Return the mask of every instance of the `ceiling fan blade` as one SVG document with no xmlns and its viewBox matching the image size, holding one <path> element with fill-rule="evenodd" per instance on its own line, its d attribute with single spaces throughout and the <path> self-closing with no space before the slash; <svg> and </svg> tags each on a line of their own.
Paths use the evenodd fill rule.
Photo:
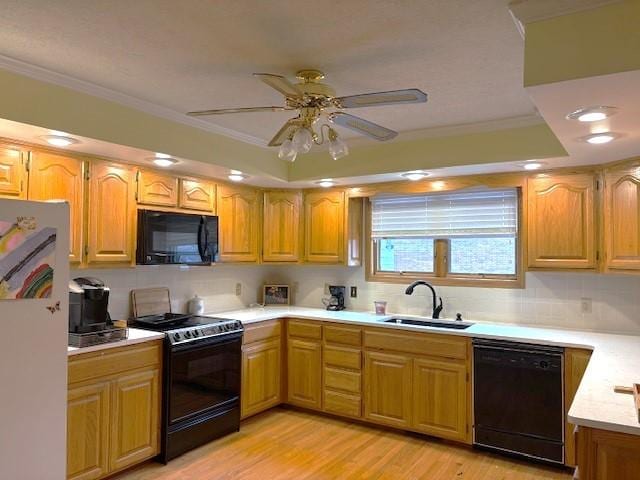
<svg viewBox="0 0 640 480">
<path fill-rule="evenodd" d="M 427 94 L 418 89 L 407 89 L 405 90 L 398 90 L 383 92 L 379 92 L 341 97 L 334 99 L 335 105 L 340 108 L 352 108 L 378 106 L 412 103 L 423 103 L 427 101 Z"/>
<path fill-rule="evenodd" d="M 268 107 L 246 107 L 236 108 L 218 109 L 198 111 L 188 112 L 187 115 L 192 116 L 205 116 L 209 115 L 230 114 L 234 113 L 257 112 L 267 112 L 265 111 L 273 112 L 291 110 L 293 108 L 274 106 Z"/>
<path fill-rule="evenodd" d="M 268 146 L 280 146 L 284 141 L 292 136 L 295 131 L 299 128 L 301 123 L 299 118 L 297 117 L 291 119 L 286 122 L 270 141 Z"/>
<path fill-rule="evenodd" d="M 398 132 L 391 130 L 359 117 L 341 112 L 334 112 L 329 115 L 329 120 L 333 123 L 353 130 L 380 141 L 386 141 L 395 138 L 398 134 Z"/>
<path fill-rule="evenodd" d="M 273 74 L 263 73 L 254 73 L 253 75 L 258 78 L 263 82 L 268 85 L 277 90 L 285 96 L 290 97 L 296 98 L 302 96 L 302 92 L 293 84 L 289 80 L 282 76 Z"/>
</svg>

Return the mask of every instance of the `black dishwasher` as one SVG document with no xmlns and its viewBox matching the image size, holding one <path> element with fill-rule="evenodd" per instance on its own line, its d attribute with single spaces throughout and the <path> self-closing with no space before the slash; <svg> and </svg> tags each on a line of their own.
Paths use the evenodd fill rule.
<svg viewBox="0 0 640 480">
<path fill-rule="evenodd" d="M 474 444 L 480 446 L 560 464 L 564 463 L 563 356 L 564 352 L 562 348 L 502 341 L 474 339 Z"/>
</svg>

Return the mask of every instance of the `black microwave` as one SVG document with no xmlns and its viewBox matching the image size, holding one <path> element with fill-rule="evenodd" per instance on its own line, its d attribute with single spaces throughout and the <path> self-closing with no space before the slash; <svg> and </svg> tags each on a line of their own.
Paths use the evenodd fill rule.
<svg viewBox="0 0 640 480">
<path fill-rule="evenodd" d="M 178 264 L 189 265 L 209 265 L 214 262 L 218 249 L 218 216 L 213 216 L 146 210 L 138 210 L 137 254 L 136 254 L 137 264 L 144 265 Z"/>
</svg>

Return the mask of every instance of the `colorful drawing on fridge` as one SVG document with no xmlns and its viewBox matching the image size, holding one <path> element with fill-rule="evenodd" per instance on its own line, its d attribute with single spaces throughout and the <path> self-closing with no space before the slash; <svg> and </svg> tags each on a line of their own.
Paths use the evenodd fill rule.
<svg viewBox="0 0 640 480">
<path fill-rule="evenodd" d="M 53 270 L 57 229 L 50 227 L 38 228 L 35 217 L 18 217 L 14 220 L 0 220 L 0 300 L 43 298 L 50 298 L 52 289 L 54 270 Z"/>
</svg>

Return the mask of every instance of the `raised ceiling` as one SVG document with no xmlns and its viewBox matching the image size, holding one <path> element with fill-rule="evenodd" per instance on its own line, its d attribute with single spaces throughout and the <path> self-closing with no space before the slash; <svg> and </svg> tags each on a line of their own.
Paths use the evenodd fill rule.
<svg viewBox="0 0 640 480">
<path fill-rule="evenodd" d="M 209 108 L 281 104 L 281 96 L 250 76 L 252 72 L 269 72 L 293 76 L 296 70 L 306 67 L 321 68 L 339 95 L 413 87 L 420 88 L 431 95 L 428 104 L 361 109 L 357 114 L 414 137 L 419 130 L 536 115 L 535 109 L 523 87 L 523 41 L 509 13 L 507 0 L 439 0 L 407 2 L 386 0 L 312 1 L 303 0 L 239 1 L 112 0 L 108 2 L 16 0 L 4 0 L 0 38 L 0 54 L 179 112 Z M 210 128 L 263 145 L 291 114 L 287 112 L 207 117 Z M 350 131 L 342 131 L 345 138 L 354 135 Z"/>
</svg>

